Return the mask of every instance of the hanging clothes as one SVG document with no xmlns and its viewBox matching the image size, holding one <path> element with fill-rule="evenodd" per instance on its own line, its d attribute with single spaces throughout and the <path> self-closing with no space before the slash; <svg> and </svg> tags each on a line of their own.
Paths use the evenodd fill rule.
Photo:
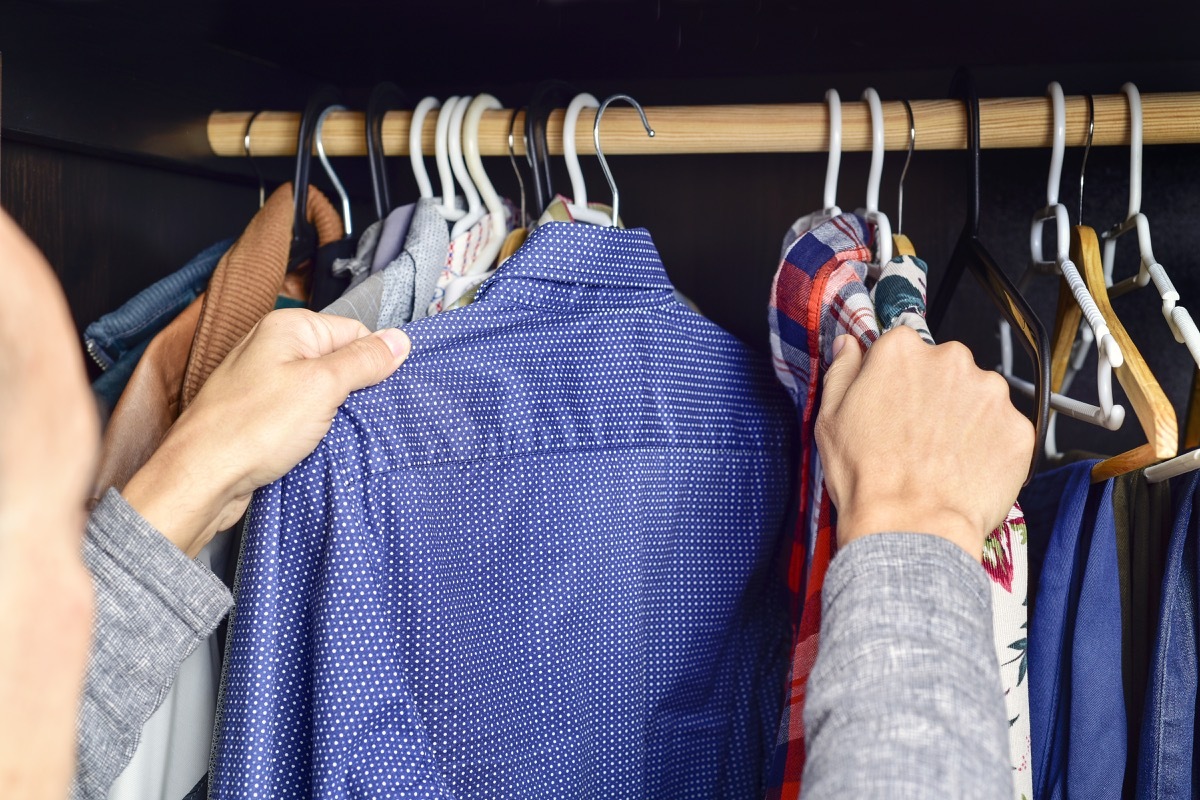
<svg viewBox="0 0 1200 800">
<path fill-rule="evenodd" d="M 105 419 L 111 413 L 151 339 L 185 309 L 204 289 L 219 260 L 234 242 L 231 238 L 212 245 L 199 253 L 178 270 L 144 289 L 117 309 L 88 325 L 84 333 L 85 349 L 104 373 L 93 383 L 92 388 Z"/>
<path fill-rule="evenodd" d="M 285 283 L 293 213 L 291 184 L 284 184 L 270 196 L 235 244 L 222 257 L 209 282 L 206 292 L 196 299 L 150 342 L 118 403 L 104 433 L 94 497 L 97 501 L 108 487 L 123 488 L 133 474 L 145 464 L 181 411 L 189 404 L 210 373 L 261 318 L 272 309 Z M 316 225 L 321 243 L 342 238 L 341 221 L 333 207 L 315 187 L 310 187 L 307 207 L 309 218 Z"/>
<path fill-rule="evenodd" d="M 1142 469 L 1114 478 L 1112 494 L 1120 585 L 1122 632 L 1122 670 L 1127 723 L 1128 753 L 1122 797 L 1135 797 L 1142 726 L 1145 715 L 1145 703 L 1158 624 L 1167 549 L 1175 519 L 1171 493 L 1172 482 L 1148 483 Z"/>
<path fill-rule="evenodd" d="M 488 212 L 472 226 L 451 241 L 443 270 L 437 281 L 432 300 L 427 307 L 427 315 L 432 316 L 447 308 L 446 296 L 447 288 L 455 279 L 488 270 L 492 265 L 479 263 L 479 257 L 490 245 L 497 234 L 492 225 L 493 214 Z M 503 220 L 501 237 L 506 237 L 513 227 L 519 212 L 509 200 L 503 200 Z"/>
<path fill-rule="evenodd" d="M 350 396 L 312 457 L 254 497 L 243 547 L 210 787 L 211 798 L 389 796 L 426 797 L 759 798 L 764 761 L 775 736 L 789 631 L 769 567 L 780 538 L 790 490 L 791 413 L 766 365 L 735 338 L 678 303 L 648 231 L 552 223 L 537 228 L 464 310 L 411 323 L 412 355 L 390 379 Z"/>
<path fill-rule="evenodd" d="M 439 210 L 440 204 L 434 199 L 423 198 L 416 204 L 407 226 L 407 236 L 402 250 L 380 271 L 369 275 L 336 301 L 325 308 L 322 312 L 357 319 L 374 332 L 389 327 L 398 327 L 425 316 L 446 262 L 450 244 L 448 224 Z"/>
<path fill-rule="evenodd" d="M 820 398 L 820 376 L 833 361 L 832 344 L 838 335 L 851 334 L 867 349 L 880 335 L 880 326 L 913 325 L 924 338 L 929 333 L 924 321 L 925 264 L 905 255 L 884 265 L 877 285 L 883 284 L 884 313 L 879 317 L 866 283 L 871 231 L 863 217 L 845 213 L 806 230 L 820 215 L 803 216 L 788 232 L 791 245 L 774 279 L 769 316 L 775 371 L 796 404 L 801 433 L 795 528 L 782 559 L 787 578 L 794 649 L 779 737 L 768 778 L 768 798 L 799 797 L 805 760 L 803 712 L 807 681 L 816 660 L 820 625 L 820 595 L 836 543 L 832 508 L 825 491 L 822 470 L 813 434 Z M 1025 521 L 1019 507 L 1014 506 L 1005 520 L 985 541 L 983 561 L 992 585 L 994 642 L 1010 725 L 1010 748 L 1018 798 L 1022 785 L 1029 784 L 1028 690 L 1025 661 L 1027 564 L 1025 552 Z"/>
<path fill-rule="evenodd" d="M 1171 493 L 1177 499 L 1173 528 L 1166 556 L 1161 608 L 1148 685 L 1146 689 L 1145 713 L 1141 731 L 1136 798 L 1170 799 L 1195 797 L 1198 778 L 1195 752 L 1198 688 L 1198 643 L 1197 622 L 1200 605 L 1198 578 L 1200 574 L 1200 516 L 1196 501 L 1200 488 L 1200 472 L 1192 472 L 1172 480 Z"/>
</svg>

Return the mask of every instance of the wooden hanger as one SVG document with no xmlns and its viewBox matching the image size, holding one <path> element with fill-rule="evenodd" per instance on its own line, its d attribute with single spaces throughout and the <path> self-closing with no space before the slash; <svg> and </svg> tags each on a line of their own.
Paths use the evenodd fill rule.
<svg viewBox="0 0 1200 800">
<path fill-rule="evenodd" d="M 1097 464 L 1092 471 L 1092 482 L 1099 482 L 1175 456 L 1178 451 L 1178 427 L 1175 411 L 1146 363 L 1111 306 L 1105 279 L 1098 238 L 1094 230 L 1084 225 L 1072 228 L 1070 253 L 1073 261 L 1079 268 L 1099 309 L 1124 356 L 1123 364 L 1115 370 L 1147 439 L 1147 443 Z M 1076 317 L 1073 329 L 1079 327 Z"/>
</svg>

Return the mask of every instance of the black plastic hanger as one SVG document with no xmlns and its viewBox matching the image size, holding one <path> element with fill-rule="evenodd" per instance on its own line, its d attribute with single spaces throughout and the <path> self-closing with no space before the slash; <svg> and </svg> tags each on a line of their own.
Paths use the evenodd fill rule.
<svg viewBox="0 0 1200 800">
<path fill-rule="evenodd" d="M 377 218 L 382 221 L 393 208 L 390 198 L 382 139 L 382 126 L 386 113 L 391 110 L 408 109 L 412 107 L 403 91 L 392 82 L 384 82 L 374 86 L 369 99 L 366 120 L 366 132 L 369 161 Z"/>
<path fill-rule="evenodd" d="M 1049 415 L 1051 354 L 1049 339 L 1044 327 L 1028 303 L 1005 273 L 1000 269 L 979 238 L 980 196 L 980 132 L 978 96 L 968 70 L 960 69 L 955 77 L 953 94 L 962 98 L 966 107 L 968 170 L 967 220 L 953 252 L 938 291 L 929 307 L 928 320 L 935 337 L 965 269 L 969 268 L 989 297 L 1015 330 L 1020 333 L 1019 340 L 1033 362 L 1034 370 L 1035 407 L 1033 421 L 1036 433 L 1036 441 L 1026 484 L 1032 479 L 1044 446 Z"/>
<path fill-rule="evenodd" d="M 328 106 L 340 103 L 339 92 L 332 85 L 322 84 L 311 95 L 302 116 L 298 142 L 295 176 L 293 181 L 294 203 L 293 232 L 287 271 L 293 271 L 313 258 L 318 245 L 316 228 L 307 219 L 306 208 L 315 128 L 319 116 Z"/>
<path fill-rule="evenodd" d="M 530 101 L 525 119 L 526 139 L 533 178 L 537 216 L 542 214 L 555 197 L 551 181 L 549 152 L 546 128 L 549 116 L 555 108 L 564 107 L 579 93 L 572 85 L 560 80 L 548 80 L 538 84 Z"/>
</svg>

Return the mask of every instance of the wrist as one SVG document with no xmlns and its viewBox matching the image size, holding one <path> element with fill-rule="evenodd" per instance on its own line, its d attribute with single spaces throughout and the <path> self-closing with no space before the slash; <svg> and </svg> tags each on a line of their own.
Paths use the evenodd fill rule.
<svg viewBox="0 0 1200 800">
<path fill-rule="evenodd" d="M 856 539 L 879 533 L 892 532 L 907 532 L 934 535 L 952 542 L 961 548 L 977 562 L 981 562 L 986 531 L 981 531 L 978 526 L 962 513 L 946 508 L 916 507 L 880 502 L 870 503 L 871 509 L 853 510 L 838 514 L 837 525 L 838 548 L 843 548 Z"/>
<path fill-rule="evenodd" d="M 194 558 L 219 530 L 236 520 L 235 507 L 245 508 L 245 499 L 237 497 L 238 479 L 228 471 L 219 454 L 209 453 L 204 438 L 195 437 L 182 417 L 148 461 L 133 477 L 121 492 L 126 500 L 139 514 L 190 557 Z"/>
</svg>

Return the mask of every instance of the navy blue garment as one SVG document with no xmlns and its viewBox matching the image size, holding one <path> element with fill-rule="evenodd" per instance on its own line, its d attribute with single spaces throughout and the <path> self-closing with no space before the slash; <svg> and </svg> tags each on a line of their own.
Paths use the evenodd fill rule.
<svg viewBox="0 0 1200 800">
<path fill-rule="evenodd" d="M 677 300 L 648 232 L 551 222 L 540 226 L 466 307 L 409 324 L 413 353 L 392 378 L 350 396 L 318 449 L 287 476 L 255 494 L 241 556 L 210 788 L 214 798 L 758 798 L 781 707 L 790 633 L 774 562 L 789 494 L 795 416 L 767 361 Z"/>
<path fill-rule="evenodd" d="M 1200 524 L 1195 501 L 1200 487 L 1200 473 L 1194 472 L 1173 481 L 1172 495 L 1179 498 L 1165 569 L 1158 632 L 1147 690 L 1140 745 L 1136 797 L 1159 800 L 1188 800 L 1196 796 L 1198 787 L 1195 772 L 1195 727 L 1197 715 L 1197 604 L 1198 600 L 1197 581 L 1200 570 L 1200 551 L 1197 546 Z"/>
<path fill-rule="evenodd" d="M 1098 498 L 1087 546 L 1087 553 L 1073 629 L 1074 640 L 1071 654 L 1070 713 L 1066 793 L 1061 797 L 1116 798 L 1121 797 L 1127 760 L 1128 733 L 1123 676 L 1123 651 L 1120 585 L 1112 492 L 1114 483 L 1110 480 L 1090 488 L 1090 496 Z"/>
<path fill-rule="evenodd" d="M 1027 522 L 1031 577 L 1036 576 L 1036 592 L 1031 617 L 1028 650 L 1032 762 L 1035 798 L 1061 797 L 1066 785 L 1071 671 L 1075 616 L 1082 585 L 1088 532 L 1095 518 L 1096 503 L 1089 504 L 1091 469 L 1096 461 L 1083 461 L 1040 474 L 1018 497 Z"/>
<path fill-rule="evenodd" d="M 93 384 L 93 390 L 105 407 L 111 409 L 116 403 L 150 340 L 169 323 L 204 290 L 220 259 L 233 243 L 234 239 L 226 239 L 203 250 L 180 269 L 143 290 L 121 306 L 85 327 L 84 341 L 87 351 L 104 373 Z"/>
</svg>

